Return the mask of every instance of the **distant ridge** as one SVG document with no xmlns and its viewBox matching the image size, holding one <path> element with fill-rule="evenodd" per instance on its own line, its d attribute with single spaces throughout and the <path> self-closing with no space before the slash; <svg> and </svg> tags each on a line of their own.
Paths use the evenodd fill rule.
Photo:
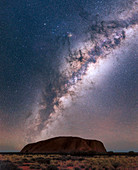
<svg viewBox="0 0 138 170">
<path fill-rule="evenodd" d="M 37 142 L 35 143 L 27 144 L 21 151 L 21 153 L 54 153 L 67 152 L 71 153 L 72 152 L 87 152 L 102 153 L 106 153 L 106 150 L 102 142 L 97 140 L 84 139 L 79 137 L 76 137 L 68 136 L 66 137 L 57 137 L 42 141 Z"/>
</svg>

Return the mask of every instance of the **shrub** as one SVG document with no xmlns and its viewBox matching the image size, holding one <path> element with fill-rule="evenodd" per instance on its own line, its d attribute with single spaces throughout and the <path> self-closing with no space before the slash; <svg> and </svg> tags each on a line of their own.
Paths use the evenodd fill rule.
<svg viewBox="0 0 138 170">
<path fill-rule="evenodd" d="M 11 162 L 7 160 L 8 161 L 1 161 L 0 159 L 0 170 L 20 170 L 20 168 L 19 168 L 14 164 Z"/>
<path fill-rule="evenodd" d="M 29 160 L 25 158 L 21 160 L 25 163 L 29 163 Z"/>
<path fill-rule="evenodd" d="M 113 161 L 112 166 L 116 169 L 120 166 L 120 162 L 114 162 Z"/>
<path fill-rule="evenodd" d="M 33 158 L 29 161 L 31 162 L 32 162 L 32 163 L 36 161 L 35 158 Z"/>
<path fill-rule="evenodd" d="M 47 170 L 60 170 L 56 167 L 58 166 L 53 165 L 49 165 L 47 168 Z"/>
<path fill-rule="evenodd" d="M 28 168 L 32 169 L 38 169 L 42 168 L 38 165 L 33 165 Z"/>
<path fill-rule="evenodd" d="M 83 165 L 79 166 L 82 168 L 85 168 L 85 166 Z"/>
<path fill-rule="evenodd" d="M 35 161 L 41 164 L 46 164 L 44 163 L 49 164 L 50 164 L 50 159 L 46 158 L 48 159 L 41 158 L 43 157 L 39 157 L 35 159 Z"/>
<path fill-rule="evenodd" d="M 134 151 L 130 151 L 129 150 L 128 155 L 134 155 L 136 153 Z"/>
<path fill-rule="evenodd" d="M 112 151 L 110 151 L 106 153 L 110 154 L 114 154 L 114 152 Z"/>
<path fill-rule="evenodd" d="M 108 156 L 113 156 L 114 152 L 113 151 L 109 151 L 108 154 Z"/>
<path fill-rule="evenodd" d="M 73 167 L 73 163 L 70 163 L 66 165 L 69 167 Z"/>
<path fill-rule="evenodd" d="M 75 166 L 74 170 L 80 170 L 80 168 L 76 167 Z"/>
</svg>

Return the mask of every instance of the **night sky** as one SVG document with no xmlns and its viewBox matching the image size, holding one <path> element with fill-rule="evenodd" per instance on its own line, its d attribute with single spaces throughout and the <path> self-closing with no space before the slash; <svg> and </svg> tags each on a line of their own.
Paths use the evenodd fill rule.
<svg viewBox="0 0 138 170">
<path fill-rule="evenodd" d="M 138 68 L 138 61 L 137 63 L 138 51 L 137 45 L 138 39 L 138 0 L 36 0 L 19 0 L 10 0 L 4 1 L 0 0 L 0 5 L 0 151 L 20 151 L 25 144 L 42 140 L 57 136 L 78 136 L 80 137 L 99 140 L 103 142 L 108 151 L 129 151 L 131 150 L 138 151 Z"/>
</svg>

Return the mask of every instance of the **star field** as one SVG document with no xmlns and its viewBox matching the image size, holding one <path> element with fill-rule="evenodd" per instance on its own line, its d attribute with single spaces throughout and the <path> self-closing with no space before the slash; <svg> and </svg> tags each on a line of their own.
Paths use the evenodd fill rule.
<svg viewBox="0 0 138 170">
<path fill-rule="evenodd" d="M 137 33 L 138 27 L 137 4 L 137 0 L 115 0 L 117 1 L 109 0 L 59 0 L 45 1 L 35 0 L 32 2 L 27 0 L 15 1 L 0 1 L 0 134 L 1 138 L 0 143 L 0 151 L 18 151 L 27 143 L 50 138 L 50 137 L 67 135 L 84 137 L 103 141 L 108 150 L 122 151 L 137 150 L 138 138 L 137 134 L 138 126 L 137 105 L 138 107 L 137 58 L 138 53 L 137 46 Z"/>
</svg>

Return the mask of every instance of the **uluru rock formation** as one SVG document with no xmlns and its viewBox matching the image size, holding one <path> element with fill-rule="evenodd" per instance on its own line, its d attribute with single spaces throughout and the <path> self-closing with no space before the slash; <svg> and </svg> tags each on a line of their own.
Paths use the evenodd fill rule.
<svg viewBox="0 0 138 170">
<path fill-rule="evenodd" d="M 41 141 L 34 143 L 29 144 L 24 147 L 21 151 L 21 153 L 52 153 L 69 152 L 67 153 L 76 152 L 89 152 L 102 153 L 106 153 L 106 150 L 102 142 L 96 140 L 84 139 L 83 139 L 79 137 L 72 137 L 66 136 L 68 137 L 57 137 L 42 141 Z"/>
</svg>

